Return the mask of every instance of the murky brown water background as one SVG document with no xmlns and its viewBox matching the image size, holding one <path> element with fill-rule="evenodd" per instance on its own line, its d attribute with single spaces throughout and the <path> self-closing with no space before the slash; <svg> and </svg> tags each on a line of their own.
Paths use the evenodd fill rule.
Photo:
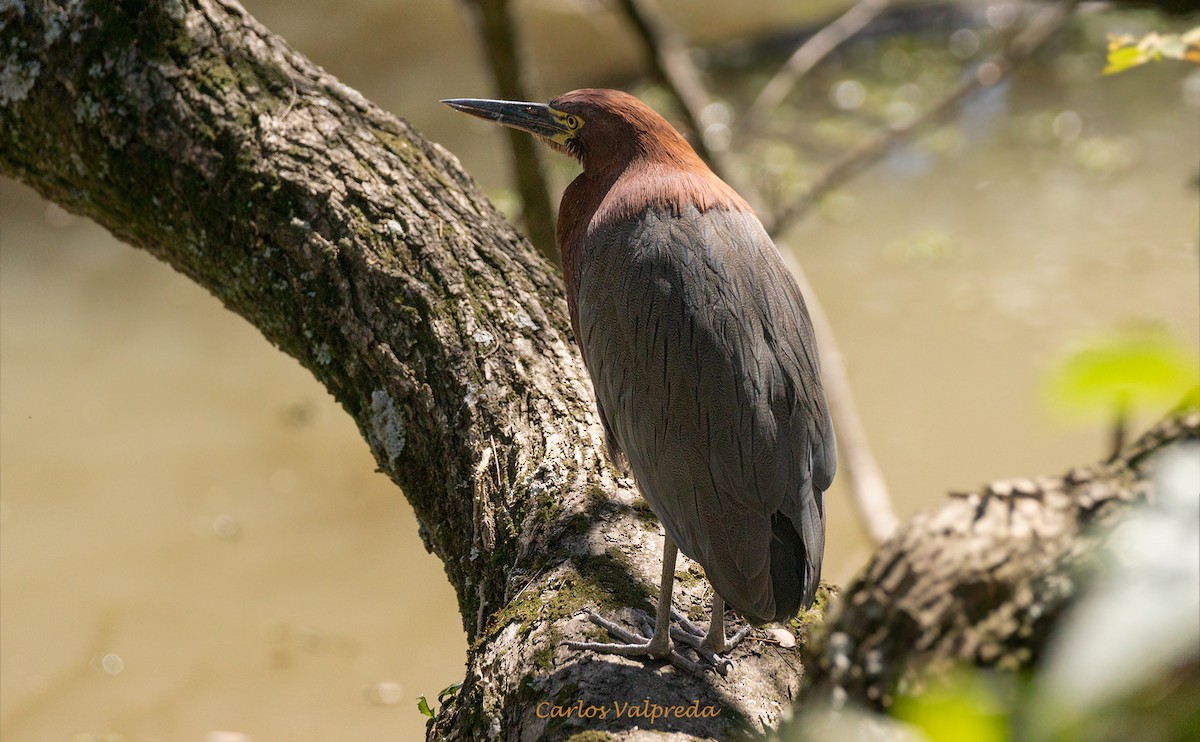
<svg viewBox="0 0 1200 742">
<path fill-rule="evenodd" d="M 439 562 L 423 551 L 409 506 L 373 463 L 352 423 L 308 374 L 210 296 L 161 264 L 5 179 L 0 185 L 0 726 L 5 741 L 90 739 L 107 731 L 129 740 L 373 740 L 418 738 L 424 725 L 413 700 L 461 679 L 465 636 Z M 1007 90 L 999 112 L 981 106 L 958 140 L 908 150 L 853 183 L 834 214 L 808 219 L 789 235 L 839 334 L 870 435 L 903 515 L 936 502 L 946 489 L 971 487 L 988 478 L 1053 472 L 1100 455 L 1106 434 L 1094 425 L 1068 424 L 1049 413 L 1039 390 L 1046 369 L 1069 344 L 1137 321 L 1164 325 L 1194 349 L 1200 330 L 1197 192 L 1190 184 L 1200 160 L 1200 75 L 1164 66 L 1063 87 L 1061 69 L 1031 69 Z M 255 1 L 249 10 L 328 69 L 453 150 L 488 189 L 502 187 L 505 169 L 493 131 L 438 107 L 439 97 L 488 94 L 476 53 L 454 3 Z M 530 2 L 523 5 L 541 94 L 610 81 L 633 68 L 633 48 L 619 22 L 588 3 Z M 844 582 L 869 551 L 837 484 L 830 496 L 829 578 Z M 777 28 L 795 13 L 790 2 L 737 2 L 737 13 L 693 21 L 692 36 L 714 39 L 752 22 Z"/>
</svg>

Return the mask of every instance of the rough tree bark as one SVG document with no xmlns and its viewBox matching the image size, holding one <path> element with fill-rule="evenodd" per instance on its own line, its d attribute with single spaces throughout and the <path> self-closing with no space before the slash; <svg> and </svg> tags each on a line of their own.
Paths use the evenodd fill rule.
<svg viewBox="0 0 1200 742">
<path fill-rule="evenodd" d="M 628 617 L 626 605 L 651 611 L 662 538 L 647 508 L 606 462 L 590 388 L 572 340 L 558 275 L 490 206 L 452 156 L 294 52 L 230 0 L 84 0 L 66 3 L 0 2 L 0 169 L 160 258 L 204 286 L 315 375 L 355 420 L 383 470 L 398 484 L 414 507 L 426 545 L 444 561 L 470 641 L 464 685 L 431 725 L 431 738 L 563 738 L 580 729 L 602 729 L 627 739 L 651 730 L 718 739 L 736 728 L 771 726 L 798 691 L 802 673 L 798 651 L 751 641 L 734 656 L 738 668 L 728 677 L 699 677 L 616 658 L 573 654 L 560 645 L 595 635 L 580 609 L 591 606 Z M 651 704 L 715 709 L 717 717 L 656 720 L 614 713 L 614 701 L 641 706 Z M 681 561 L 675 605 L 700 610 L 706 599 L 697 566 Z M 607 709 L 607 719 L 542 718 L 550 706 Z M 1047 575 L 1056 565 L 1030 564 Z"/>
<path fill-rule="evenodd" d="M 1200 410 L 1191 401 L 1112 457 L 1098 465 L 1074 468 L 1060 476 L 996 481 L 976 492 L 957 493 L 941 508 L 916 516 L 874 554 L 868 565 L 843 593 L 803 652 L 806 670 L 805 697 L 826 699 L 836 707 L 850 699 L 880 711 L 890 706 L 895 692 L 918 693 L 927 677 L 936 676 L 958 664 L 1016 670 L 1036 663 L 1062 613 L 1074 602 L 1090 560 L 1132 502 L 1144 501 L 1150 495 L 1154 454 L 1179 441 L 1200 438 Z"/>
</svg>

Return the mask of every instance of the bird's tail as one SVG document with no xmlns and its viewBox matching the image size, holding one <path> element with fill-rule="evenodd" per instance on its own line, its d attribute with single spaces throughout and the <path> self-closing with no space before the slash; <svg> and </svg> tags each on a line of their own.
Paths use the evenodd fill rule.
<svg viewBox="0 0 1200 742">
<path fill-rule="evenodd" d="M 822 493 L 814 492 L 813 497 L 805 498 L 799 524 L 795 523 L 782 512 L 776 512 L 772 517 L 772 531 L 770 565 L 776 612 L 771 620 L 784 621 L 796 615 L 799 610 L 812 605 L 819 584 L 824 546 L 824 519 Z"/>
</svg>

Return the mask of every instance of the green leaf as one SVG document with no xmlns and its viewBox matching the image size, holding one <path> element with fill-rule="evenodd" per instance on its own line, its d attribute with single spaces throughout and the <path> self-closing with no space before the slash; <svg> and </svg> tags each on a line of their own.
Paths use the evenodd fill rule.
<svg viewBox="0 0 1200 742">
<path fill-rule="evenodd" d="M 1107 65 L 1103 71 L 1104 75 L 1111 75 L 1151 61 L 1159 61 L 1165 58 L 1185 61 L 1200 62 L 1200 27 L 1195 27 L 1182 34 L 1160 34 L 1156 32 L 1148 33 L 1139 39 L 1127 34 L 1110 34 L 1107 47 Z"/>
<path fill-rule="evenodd" d="M 1116 74 L 1149 61 L 1148 55 L 1136 46 L 1127 46 L 1109 50 L 1107 57 L 1107 66 L 1103 69 L 1103 74 L 1108 75 Z"/>
<path fill-rule="evenodd" d="M 418 697 L 417 704 L 418 711 L 425 716 L 430 718 L 434 718 L 434 713 L 430 707 L 426 698 L 424 695 Z"/>
<path fill-rule="evenodd" d="M 1128 407 L 1131 412 L 1173 404 L 1200 382 L 1200 359 L 1194 351 L 1188 351 L 1165 332 L 1144 329 L 1126 331 L 1096 338 L 1063 358 L 1051 372 L 1048 379 L 1048 390 L 1051 402 L 1062 411 L 1083 417 L 1110 416 L 1115 407 Z"/>
<path fill-rule="evenodd" d="M 892 716 L 918 728 L 930 742 L 1005 742 L 1011 738 L 1010 734 L 1007 704 L 1002 701 L 992 684 L 981 671 L 963 669 L 952 673 L 944 680 L 919 695 L 900 696 L 892 708 Z"/>
<path fill-rule="evenodd" d="M 462 682 L 458 682 L 450 685 L 439 691 L 437 698 L 439 703 L 444 703 L 446 698 L 449 697 L 454 698 L 462 686 Z"/>
</svg>

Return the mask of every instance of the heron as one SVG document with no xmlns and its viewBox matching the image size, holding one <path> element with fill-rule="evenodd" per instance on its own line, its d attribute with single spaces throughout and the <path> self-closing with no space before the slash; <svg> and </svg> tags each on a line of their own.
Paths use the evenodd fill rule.
<svg viewBox="0 0 1200 742">
<path fill-rule="evenodd" d="M 683 137 L 662 116 L 630 94 L 613 90 L 580 88 L 543 103 L 482 99 L 448 99 L 442 102 L 462 112 L 533 134 L 547 145 L 577 159 L 583 170 L 563 192 L 556 229 L 572 329 L 595 390 L 596 404 L 610 454 L 632 477 L 664 528 L 662 576 L 653 629 L 634 635 L 594 612 L 591 619 L 625 642 L 571 642 L 575 649 L 660 659 L 672 656 L 672 591 L 678 550 L 699 563 L 713 588 L 711 619 L 704 633 L 675 614 L 685 628 L 674 635 L 717 663 L 746 633 L 726 637 L 724 615 L 726 604 L 756 625 L 787 620 L 812 604 L 820 580 L 825 534 L 824 495 L 837 469 L 834 433 L 822 385 L 814 332 L 801 291 L 754 211 L 734 189 L 714 174 Z"/>
</svg>

